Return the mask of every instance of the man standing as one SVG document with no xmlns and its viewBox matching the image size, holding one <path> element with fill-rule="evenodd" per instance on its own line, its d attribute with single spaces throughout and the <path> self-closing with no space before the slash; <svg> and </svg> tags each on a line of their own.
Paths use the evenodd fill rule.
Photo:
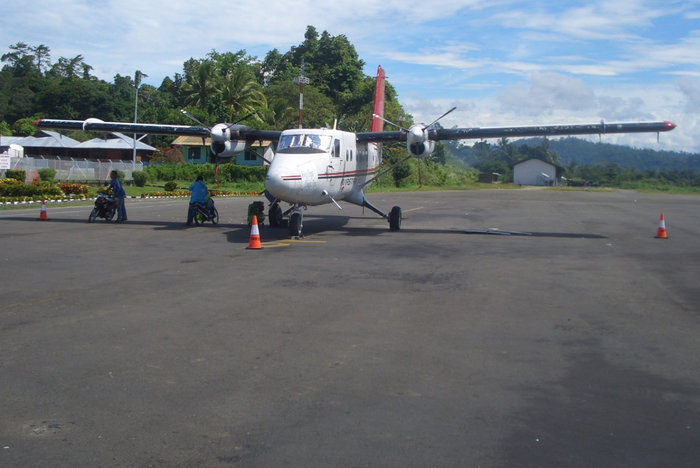
<svg viewBox="0 0 700 468">
<path fill-rule="evenodd" d="M 125 192 L 119 180 L 117 171 L 113 170 L 110 174 L 111 181 L 109 185 L 109 189 L 111 190 L 113 195 L 117 201 L 117 218 L 116 222 L 121 223 L 127 221 L 127 217 L 125 207 Z"/>
<path fill-rule="evenodd" d="M 193 221 L 193 215 L 192 204 L 199 203 L 203 205 L 206 203 L 208 192 L 208 188 L 203 181 L 203 176 L 199 175 L 196 180 L 189 188 L 191 192 L 190 203 L 188 207 L 187 225 L 191 225 Z"/>
</svg>

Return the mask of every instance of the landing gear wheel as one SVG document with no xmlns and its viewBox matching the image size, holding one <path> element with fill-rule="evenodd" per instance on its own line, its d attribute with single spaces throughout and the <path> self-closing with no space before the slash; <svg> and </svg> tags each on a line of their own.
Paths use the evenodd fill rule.
<svg viewBox="0 0 700 468">
<path fill-rule="evenodd" d="M 401 221 L 402 215 L 401 208 L 395 205 L 391 210 L 389 214 L 389 227 L 391 231 L 399 231 L 401 227 Z"/>
<path fill-rule="evenodd" d="M 218 224 L 219 220 L 219 216 L 218 211 L 214 206 L 212 209 L 212 218 L 211 220 L 214 225 Z"/>
<path fill-rule="evenodd" d="M 294 238 L 298 238 L 302 236 L 302 227 L 303 229 L 302 221 L 302 217 L 301 213 L 296 212 L 291 214 L 289 221 L 289 231 L 290 237 Z"/>
<path fill-rule="evenodd" d="M 283 216 L 281 206 L 280 208 L 279 203 L 275 203 L 269 207 L 268 215 L 269 223 L 270 227 L 279 227 L 282 223 Z"/>
<path fill-rule="evenodd" d="M 98 214 L 98 208 L 95 207 L 91 212 L 88 218 L 88 222 L 93 222 L 96 218 Z"/>
</svg>

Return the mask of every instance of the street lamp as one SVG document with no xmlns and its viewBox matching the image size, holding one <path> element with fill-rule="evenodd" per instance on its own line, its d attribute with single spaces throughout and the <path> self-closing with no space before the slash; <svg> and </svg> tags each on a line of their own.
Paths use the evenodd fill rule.
<svg viewBox="0 0 700 468">
<path fill-rule="evenodd" d="M 138 119 L 137 115 L 138 109 L 138 91 L 141 81 L 142 77 L 148 77 L 148 75 L 144 74 L 138 70 L 135 73 L 134 83 L 135 91 L 135 98 L 134 119 L 134 123 L 138 123 Z M 135 171 L 136 165 L 136 135 L 134 132 L 133 137 L 133 145 L 132 168 L 132 172 Z"/>
</svg>

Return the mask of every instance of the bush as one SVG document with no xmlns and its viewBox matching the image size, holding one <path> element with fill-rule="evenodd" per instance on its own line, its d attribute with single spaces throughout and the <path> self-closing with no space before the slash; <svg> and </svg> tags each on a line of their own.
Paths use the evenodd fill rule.
<svg viewBox="0 0 700 468">
<path fill-rule="evenodd" d="M 38 170 L 38 174 L 41 181 L 49 182 L 52 183 L 56 174 L 55 170 L 51 168 L 46 168 Z"/>
<path fill-rule="evenodd" d="M 133 181 L 134 179 L 134 184 L 139 187 L 143 187 L 145 186 L 148 179 L 148 173 L 143 171 L 135 171 L 132 173 Z"/>
<path fill-rule="evenodd" d="M 19 193 L 20 189 L 19 186 L 23 186 L 24 182 L 10 177 L 0 180 L 0 195 L 5 196 L 15 196 L 15 193 Z"/>
<path fill-rule="evenodd" d="M 167 192 L 172 192 L 176 190 L 177 189 L 177 185 L 175 182 L 171 181 L 164 183 L 164 190 Z"/>
<path fill-rule="evenodd" d="M 66 183 L 61 184 L 60 188 L 63 193 L 67 195 L 73 194 L 74 195 L 88 195 L 90 187 L 85 185 L 70 183 L 66 182 Z"/>
<path fill-rule="evenodd" d="M 0 180 L 0 196 L 17 197 L 50 196 L 58 196 L 62 195 L 60 189 L 53 187 L 51 183 L 43 181 L 31 184 L 25 184 L 22 182 L 15 179 L 8 178 Z"/>
<path fill-rule="evenodd" d="M 14 179 L 19 181 L 24 182 L 26 177 L 26 174 L 24 170 L 20 170 L 8 169 L 6 171 L 5 177 L 10 179 Z"/>
<path fill-rule="evenodd" d="M 258 166 L 242 166 L 234 164 L 224 164 L 219 166 L 219 176 L 223 181 L 230 182 L 261 182 L 265 180 L 266 168 Z"/>
</svg>

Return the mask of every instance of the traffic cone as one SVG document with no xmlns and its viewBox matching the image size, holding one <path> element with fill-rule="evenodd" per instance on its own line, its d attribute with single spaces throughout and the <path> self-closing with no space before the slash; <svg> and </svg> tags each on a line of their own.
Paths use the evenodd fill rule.
<svg viewBox="0 0 700 468">
<path fill-rule="evenodd" d="M 46 220 L 48 219 L 47 214 L 45 200 L 42 200 L 42 202 L 39 220 Z"/>
<path fill-rule="evenodd" d="M 258 227 L 257 216 L 253 215 L 249 242 L 248 249 L 262 249 Z"/>
<path fill-rule="evenodd" d="M 665 224 L 665 220 L 664 215 L 662 212 L 660 216 L 659 226 L 657 232 L 656 238 L 664 239 L 668 239 Z"/>
</svg>

